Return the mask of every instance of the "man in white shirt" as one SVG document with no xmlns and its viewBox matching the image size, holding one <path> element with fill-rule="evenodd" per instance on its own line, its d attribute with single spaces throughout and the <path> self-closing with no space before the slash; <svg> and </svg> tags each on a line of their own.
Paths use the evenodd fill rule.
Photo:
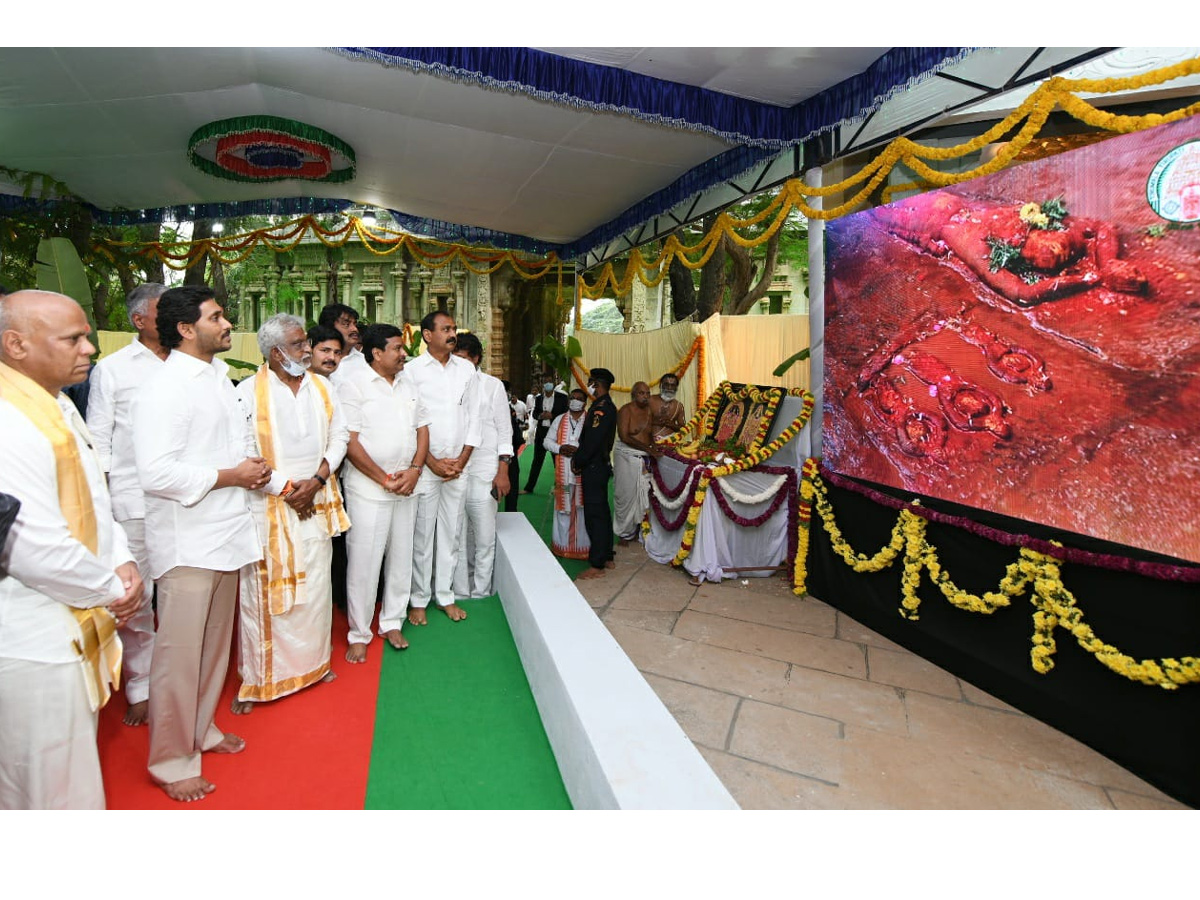
<svg viewBox="0 0 1200 900">
<path fill-rule="evenodd" d="M 345 339 L 341 333 L 333 328 L 318 325 L 308 330 L 307 335 L 312 351 L 309 370 L 312 374 L 320 375 L 331 380 L 333 375 L 339 367 L 347 347 Z"/>
<path fill-rule="evenodd" d="M 84 312 L 71 298 L 45 292 L 23 290 L 0 299 L 0 492 L 15 496 L 21 504 L 8 536 L 0 545 L 0 809 L 39 808 L 104 808 L 104 793 L 96 740 L 97 712 L 115 685 L 120 662 L 119 622 L 134 614 L 144 599 L 143 586 L 122 530 L 114 520 L 102 470 L 86 427 L 72 403 L 59 392 L 64 386 L 84 380 L 94 348 L 87 338 L 90 329 Z"/>
<path fill-rule="evenodd" d="M 187 286 L 168 290 L 160 297 L 156 320 L 161 345 L 171 350 L 158 376 L 144 390 L 134 404 L 134 446 L 145 502 L 150 565 L 158 591 L 158 629 L 151 670 L 149 772 L 173 800 L 201 800 L 216 787 L 201 775 L 201 752 L 238 753 L 246 744 L 239 736 L 222 733 L 213 720 L 228 665 L 232 639 L 239 568 L 259 560 L 263 554 L 249 506 L 249 491 L 265 488 L 272 472 L 254 450 L 246 410 L 227 376 L 227 365 L 215 355 L 231 347 L 231 326 L 209 287 Z"/>
<path fill-rule="evenodd" d="M 505 389 L 500 380 L 478 370 L 483 354 L 482 344 L 474 334 L 457 334 L 455 355 L 467 360 L 476 370 L 478 406 L 476 415 L 481 425 L 480 443 L 467 462 L 462 477 L 467 482 L 464 513 L 460 518 L 457 565 L 454 578 L 454 593 L 457 598 L 481 598 L 491 595 L 495 547 L 497 503 L 510 492 L 509 463 L 512 458 L 512 418 Z"/>
<path fill-rule="evenodd" d="M 347 533 L 347 607 L 349 628 L 347 662 L 365 662 L 382 565 L 386 564 L 383 602 L 378 630 L 395 650 L 408 648 L 402 630 L 412 588 L 413 544 L 418 502 L 414 495 L 429 446 L 429 418 L 409 378 L 401 377 L 406 358 L 401 330 L 381 323 L 364 329 L 364 346 L 369 366 L 355 372 L 338 388 L 350 433 L 343 481 L 354 526 Z"/>
<path fill-rule="evenodd" d="M 367 361 L 362 351 L 362 339 L 358 324 L 359 313 L 351 307 L 340 303 L 332 303 L 323 307 L 318 319 L 318 326 L 336 329 L 343 336 L 345 343 L 344 351 L 339 365 L 328 377 L 337 388 L 353 372 L 367 368 Z"/>
<path fill-rule="evenodd" d="M 332 537 L 350 528 L 334 473 L 345 455 L 349 433 L 333 388 L 323 376 L 310 374 L 311 350 L 302 319 L 282 312 L 268 319 L 257 332 L 258 346 L 266 362 L 255 375 L 239 383 L 237 391 L 250 414 L 257 451 L 273 472 L 265 491 L 250 495 L 264 559 L 241 569 L 239 596 L 239 672 L 242 682 L 231 711 L 247 715 L 255 703 L 274 700 L 335 676 L 330 667 L 332 614 L 331 585 Z"/>
<path fill-rule="evenodd" d="M 155 321 L 158 299 L 167 287 L 156 282 L 136 286 L 126 297 L 127 313 L 138 337 L 121 349 L 101 359 L 92 370 L 90 395 L 87 411 L 87 425 L 94 438 L 94 444 L 108 478 L 114 516 L 124 530 L 145 587 L 145 602 L 136 614 L 122 623 L 119 631 L 124 649 L 123 672 L 128 707 L 123 720 L 127 726 L 143 725 L 147 719 L 150 671 L 154 639 L 153 580 L 150 575 L 145 530 L 145 506 L 134 454 L 132 404 L 142 388 L 156 377 L 168 352 L 159 342 Z"/>
<path fill-rule="evenodd" d="M 432 598 L 453 622 L 465 619 L 467 613 L 455 604 L 452 581 L 457 562 L 459 520 L 463 512 L 467 483 L 461 476 L 475 447 L 479 445 L 481 430 L 476 412 L 477 381 L 475 367 L 454 354 L 457 333 L 455 321 L 448 313 L 436 311 L 424 317 L 420 326 L 427 351 L 406 365 L 405 378 L 413 382 L 429 416 L 429 450 L 417 489 L 418 508 L 414 540 L 412 601 L 408 616 L 413 625 L 427 624 L 426 608 Z"/>
</svg>

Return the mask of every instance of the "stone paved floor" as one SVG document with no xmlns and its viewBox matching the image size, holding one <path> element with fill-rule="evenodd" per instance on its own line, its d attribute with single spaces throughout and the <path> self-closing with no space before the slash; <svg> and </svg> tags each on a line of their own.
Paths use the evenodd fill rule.
<svg viewBox="0 0 1200 900">
<path fill-rule="evenodd" d="M 683 573 L 651 562 L 637 545 L 618 551 L 618 565 L 605 579 L 577 582 L 582 593 L 743 809 L 1177 809 L 1185 807 L 1092 749 L 949 674 L 814 598 L 796 598 L 781 578 L 760 578 L 691 587 Z"/>
</svg>

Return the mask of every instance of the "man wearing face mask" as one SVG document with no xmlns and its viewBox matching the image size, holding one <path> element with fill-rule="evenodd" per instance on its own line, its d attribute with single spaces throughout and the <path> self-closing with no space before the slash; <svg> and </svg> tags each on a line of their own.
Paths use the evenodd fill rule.
<svg viewBox="0 0 1200 900">
<path fill-rule="evenodd" d="M 545 441 L 545 448 L 555 456 L 554 516 L 552 538 L 552 552 L 559 557 L 581 560 L 588 558 L 590 543 L 583 517 L 583 494 L 579 477 L 571 470 L 571 458 L 578 450 L 583 429 L 586 393 L 577 387 L 570 393 L 569 412 L 556 418 L 553 422 Z"/>
<path fill-rule="evenodd" d="M 265 490 L 251 494 L 251 508 L 263 548 L 263 560 L 242 568 L 240 576 L 239 672 L 242 684 L 231 709 L 236 714 L 248 714 L 255 703 L 272 700 L 335 677 L 330 667 L 332 614 L 330 577 L 333 537 L 350 528 L 334 473 L 347 452 L 348 429 L 333 386 L 322 376 L 309 372 L 312 352 L 301 318 L 281 313 L 268 319 L 258 331 L 258 344 L 266 363 L 237 389 L 250 415 L 257 451 L 273 472 Z"/>
<path fill-rule="evenodd" d="M 615 379 L 611 371 L 602 368 L 591 369 L 587 390 L 594 399 L 585 419 L 579 448 L 571 459 L 571 470 L 579 476 L 583 488 L 584 518 L 590 541 L 588 561 L 591 567 L 579 575 L 577 579 L 590 579 L 603 576 L 608 568 L 614 567 L 612 518 L 608 498 L 608 488 L 612 473 L 610 458 L 617 429 L 617 409 L 608 393 Z"/>
<path fill-rule="evenodd" d="M 554 419 L 568 411 L 568 396 L 555 390 L 551 377 L 548 373 L 542 386 L 542 391 L 535 400 L 532 415 L 536 425 L 532 443 L 534 454 L 529 476 L 522 493 L 531 494 L 537 482 L 546 454 L 544 442 Z"/>
<path fill-rule="evenodd" d="M 683 405 L 677 398 L 680 377 L 673 373 L 667 373 L 660 378 L 660 393 L 650 398 L 651 419 L 654 440 L 660 440 L 680 431 L 686 422 Z"/>
</svg>

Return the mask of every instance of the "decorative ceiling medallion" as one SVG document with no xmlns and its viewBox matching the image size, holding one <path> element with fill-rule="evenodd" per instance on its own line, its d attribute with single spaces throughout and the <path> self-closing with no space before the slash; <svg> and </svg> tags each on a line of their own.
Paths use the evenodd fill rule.
<svg viewBox="0 0 1200 900">
<path fill-rule="evenodd" d="M 354 150 L 339 138 L 319 128 L 292 120 L 271 116 L 247 116 L 216 121 L 197 129 L 188 140 L 188 157 L 195 167 L 213 176 L 241 182 L 267 182 L 296 179 L 340 184 L 355 178 L 356 160 Z"/>
</svg>

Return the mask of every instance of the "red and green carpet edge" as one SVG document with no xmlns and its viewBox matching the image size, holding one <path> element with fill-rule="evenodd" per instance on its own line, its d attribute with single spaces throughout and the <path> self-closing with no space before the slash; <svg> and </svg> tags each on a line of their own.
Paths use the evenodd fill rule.
<svg viewBox="0 0 1200 900">
<path fill-rule="evenodd" d="M 231 669 L 217 713 L 217 726 L 246 738 L 247 750 L 234 756 L 205 754 L 203 775 L 218 786 L 204 801 L 185 805 L 169 800 L 147 775 L 148 728 L 123 726 L 124 698 L 116 696 L 101 713 L 98 739 L 109 809 L 567 809 L 571 807 L 498 597 L 462 602 L 468 620 L 455 624 L 431 606 L 428 626 L 404 628 L 411 648 L 398 653 L 377 639 L 371 646 L 366 665 L 345 664 L 345 615 L 335 609 L 332 660 L 337 679 L 258 707 L 249 716 L 235 716 L 228 710 L 238 684 L 234 665 Z M 519 506 L 548 544 L 552 518 L 549 496 L 554 473 L 548 457 L 534 494 L 520 497 Z M 573 577 L 587 562 L 560 560 Z"/>
</svg>

